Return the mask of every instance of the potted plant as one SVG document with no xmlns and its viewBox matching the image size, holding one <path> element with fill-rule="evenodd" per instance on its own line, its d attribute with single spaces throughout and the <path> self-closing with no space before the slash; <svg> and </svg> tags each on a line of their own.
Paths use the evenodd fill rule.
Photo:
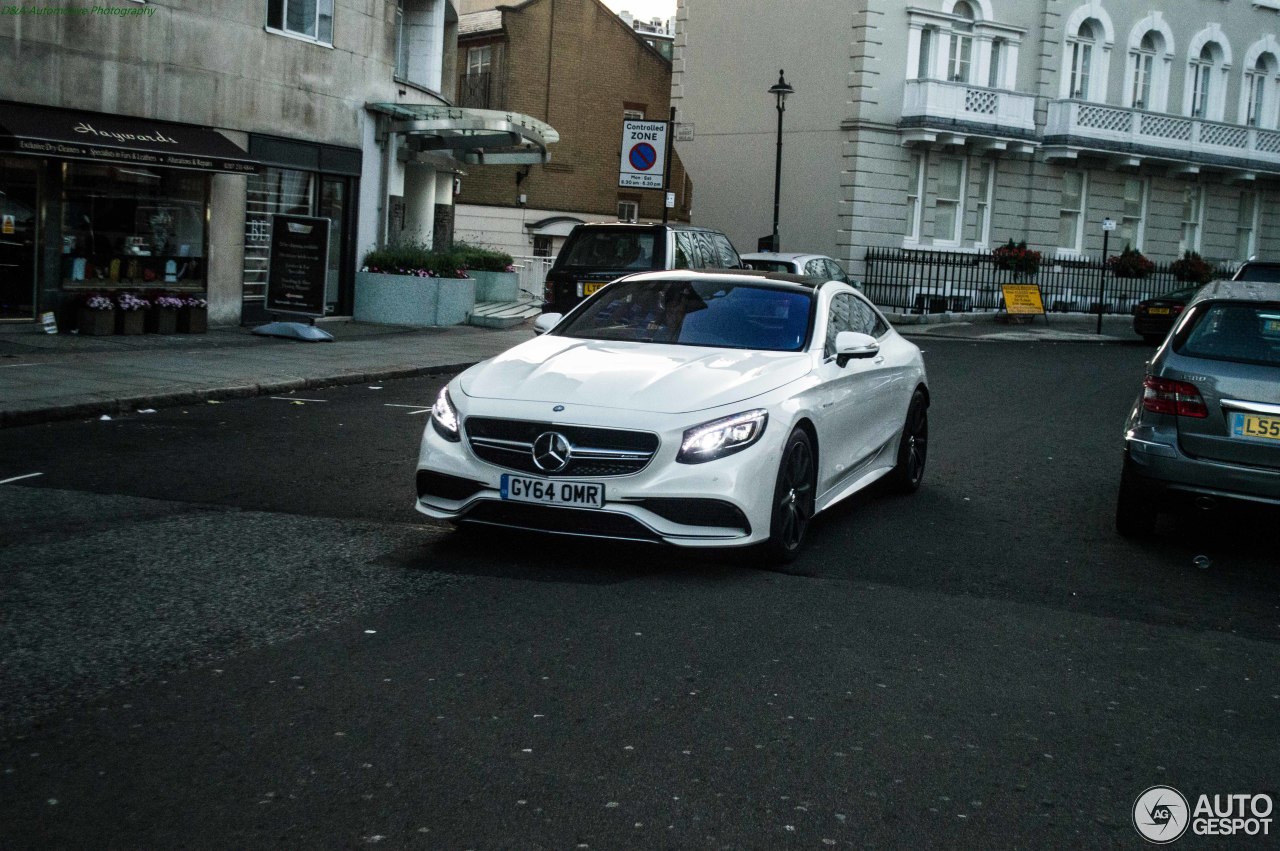
<svg viewBox="0 0 1280 851">
<path fill-rule="evenodd" d="M 200 296 L 187 294 L 181 297 L 182 305 L 177 314 L 177 332 L 182 333 L 205 333 L 207 329 L 207 300 Z"/>
<path fill-rule="evenodd" d="M 1214 269 L 1195 251 L 1186 251 L 1182 258 L 1174 261 L 1170 266 L 1170 270 L 1174 277 L 1179 281 L 1196 284 L 1205 284 L 1214 278 Z"/>
<path fill-rule="evenodd" d="M 140 335 L 144 333 L 146 313 L 150 305 L 148 301 L 135 293 L 124 291 L 117 294 L 116 299 L 116 333 L 123 335 Z"/>
<path fill-rule="evenodd" d="M 453 251 L 435 251 L 420 243 L 401 243 L 369 251 L 356 278 L 353 317 L 356 321 L 425 327 L 454 325 L 466 322 L 476 302 L 476 282 L 468 273 L 463 255 Z"/>
<path fill-rule="evenodd" d="M 1145 278 L 1155 270 L 1155 264 L 1139 251 L 1127 246 L 1121 253 L 1107 258 L 1106 265 L 1115 277 L 1122 278 L 1136 279 Z"/>
<path fill-rule="evenodd" d="M 515 301 L 519 299 L 519 276 L 515 268 L 512 256 L 504 252 L 463 243 L 455 243 L 453 252 L 460 260 L 469 277 L 476 281 L 476 302 L 498 302 Z"/>
<path fill-rule="evenodd" d="M 170 334 L 176 333 L 178 312 L 183 307 L 183 299 L 175 295 L 161 292 L 150 299 L 152 306 L 147 318 L 147 329 L 149 333 Z"/>
<path fill-rule="evenodd" d="M 78 311 L 77 320 L 78 332 L 83 335 L 110 335 L 115 333 L 115 305 L 111 298 L 102 293 L 95 292 L 86 294 L 81 301 Z"/>
<path fill-rule="evenodd" d="M 1006 244 L 993 250 L 992 254 L 996 268 L 1013 272 L 1017 276 L 1035 276 L 1038 272 L 1041 260 L 1041 253 L 1028 248 L 1025 240 L 1015 244 L 1011 238 Z"/>
</svg>

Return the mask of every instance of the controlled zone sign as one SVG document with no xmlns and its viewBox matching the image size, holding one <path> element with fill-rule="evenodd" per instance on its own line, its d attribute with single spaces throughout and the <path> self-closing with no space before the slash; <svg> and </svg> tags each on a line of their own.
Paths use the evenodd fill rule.
<svg viewBox="0 0 1280 851">
<path fill-rule="evenodd" d="M 624 120 L 623 127 L 619 182 L 620 187 L 639 189 L 664 189 L 665 157 L 669 127 L 666 121 Z"/>
<path fill-rule="evenodd" d="M 1043 315 L 1045 312 L 1039 287 L 1034 284 L 1003 284 L 1001 287 L 1006 310 L 1008 314 Z"/>
</svg>

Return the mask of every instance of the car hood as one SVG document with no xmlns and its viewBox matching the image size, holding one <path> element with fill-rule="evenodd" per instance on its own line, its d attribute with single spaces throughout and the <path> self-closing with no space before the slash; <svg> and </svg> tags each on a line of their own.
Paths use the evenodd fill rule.
<svg viewBox="0 0 1280 851">
<path fill-rule="evenodd" d="M 643 343 L 592 341 L 545 334 L 467 370 L 459 379 L 462 392 L 470 397 L 631 409 L 661 413 L 682 413 L 712 408 L 757 396 L 803 377 L 811 369 L 808 353 L 768 352 Z"/>
</svg>

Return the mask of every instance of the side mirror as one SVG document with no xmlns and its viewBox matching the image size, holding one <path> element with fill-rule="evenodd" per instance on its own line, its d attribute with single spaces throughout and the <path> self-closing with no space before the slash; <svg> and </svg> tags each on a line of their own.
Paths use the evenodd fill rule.
<svg viewBox="0 0 1280 851">
<path fill-rule="evenodd" d="M 837 364 L 842 369 L 850 359 L 865 359 L 875 357 L 880 351 L 879 345 L 874 337 L 860 332 L 844 331 L 837 334 L 835 344 Z"/>
<path fill-rule="evenodd" d="M 564 315 L 560 313 L 543 313 L 536 318 L 534 324 L 534 331 L 535 335 L 541 335 L 553 329 L 560 321 Z"/>
</svg>

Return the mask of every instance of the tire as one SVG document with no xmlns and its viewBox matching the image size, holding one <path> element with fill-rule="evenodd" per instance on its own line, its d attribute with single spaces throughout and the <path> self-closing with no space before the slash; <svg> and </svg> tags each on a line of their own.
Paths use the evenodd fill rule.
<svg viewBox="0 0 1280 851">
<path fill-rule="evenodd" d="M 917 389 L 912 398 L 904 424 L 898 448 L 896 465 L 887 478 L 889 486 L 893 491 L 903 494 L 911 494 L 919 489 L 924 475 L 928 446 L 928 431 L 927 398 L 923 390 Z"/>
<path fill-rule="evenodd" d="M 1154 532 L 1158 513 L 1158 509 L 1152 493 L 1138 484 L 1126 465 L 1122 473 L 1116 506 L 1115 521 L 1116 530 L 1123 537 L 1134 538 L 1150 536 Z"/>
<path fill-rule="evenodd" d="M 807 433 L 797 428 L 791 434 L 785 444 L 775 483 L 770 524 L 770 537 L 762 547 L 762 554 L 769 563 L 781 564 L 793 562 L 803 547 L 809 525 L 814 513 L 816 473 L 812 443 Z"/>
</svg>

